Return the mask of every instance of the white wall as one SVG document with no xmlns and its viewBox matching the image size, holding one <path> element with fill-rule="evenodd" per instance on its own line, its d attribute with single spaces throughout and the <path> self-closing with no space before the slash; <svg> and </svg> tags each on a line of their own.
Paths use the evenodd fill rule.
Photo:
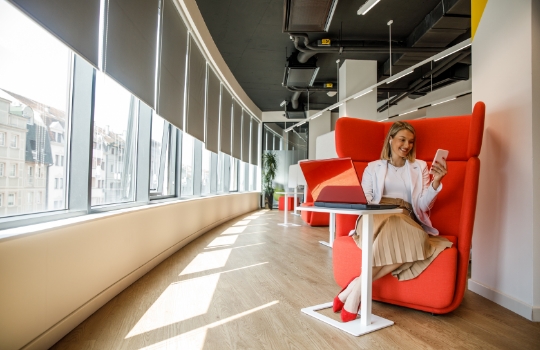
<svg viewBox="0 0 540 350">
<path fill-rule="evenodd" d="M 315 157 L 318 152 L 317 138 L 321 135 L 325 134 L 331 131 L 331 115 L 330 111 L 326 111 L 325 113 L 309 122 L 309 149 L 308 156 L 310 160 L 318 159 Z M 310 116 L 316 113 L 316 111 L 310 111 Z"/>
<path fill-rule="evenodd" d="M 4 350 L 18 349 L 31 342 L 28 349 L 43 349 L 51 346 L 108 301 L 159 263 L 198 236 L 225 221 L 258 208 L 260 193 L 240 193 L 135 208 L 102 214 L 98 214 L 33 226 L 2 231 L 4 236 L 14 231 L 27 233 L 0 241 L 0 348 Z"/>
<path fill-rule="evenodd" d="M 348 59 L 344 61 L 339 70 L 339 99 L 342 100 L 364 89 L 377 83 L 377 61 L 365 60 L 350 60 Z M 349 100 L 339 107 L 339 117 L 345 116 L 350 117 L 371 120 L 376 120 L 377 116 L 376 106 L 377 104 L 377 94 L 376 90 L 356 99 Z"/>
<path fill-rule="evenodd" d="M 338 156 L 336 151 L 335 140 L 335 130 L 326 134 L 319 136 L 316 140 L 317 150 L 315 159 L 322 159 L 337 158 Z"/>
<path fill-rule="evenodd" d="M 489 0 L 486 6 L 473 42 L 473 102 L 482 101 L 486 102 L 486 116 L 484 138 L 480 157 L 481 163 L 480 180 L 472 249 L 472 274 L 468 288 L 531 320 L 534 312 L 538 312 L 540 304 L 538 293 L 539 281 L 538 263 L 540 231 L 538 219 L 540 199 L 540 159 L 540 143 L 537 139 L 540 132 L 537 100 L 533 114 L 533 101 L 540 96 L 533 96 L 533 82 L 538 85 L 538 60 L 532 61 L 533 45 L 538 59 L 538 41 L 534 42 L 532 34 L 531 5 L 535 0 L 510 1 L 502 0 Z"/>
</svg>

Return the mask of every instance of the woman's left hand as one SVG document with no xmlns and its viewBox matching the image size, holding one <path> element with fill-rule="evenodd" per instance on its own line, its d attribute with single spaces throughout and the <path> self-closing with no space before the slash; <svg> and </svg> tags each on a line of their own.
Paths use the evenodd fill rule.
<svg viewBox="0 0 540 350">
<path fill-rule="evenodd" d="M 435 190 L 439 188 L 440 183 L 443 177 L 447 175 L 447 171 L 446 167 L 442 164 L 437 161 L 433 163 L 431 170 L 432 170 L 433 178 L 432 185 Z"/>
</svg>

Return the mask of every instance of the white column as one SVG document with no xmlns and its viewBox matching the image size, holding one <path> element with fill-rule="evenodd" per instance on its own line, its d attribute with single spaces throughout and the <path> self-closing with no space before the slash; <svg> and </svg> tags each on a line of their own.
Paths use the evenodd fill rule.
<svg viewBox="0 0 540 350">
<path fill-rule="evenodd" d="M 325 134 L 331 131 L 331 114 L 329 110 L 320 116 L 313 120 L 309 122 L 309 153 L 308 158 L 311 160 L 317 159 L 316 156 L 317 152 L 316 147 L 316 141 L 318 136 Z M 316 111 L 309 111 L 310 116 L 316 113 Z"/>
<path fill-rule="evenodd" d="M 472 259 L 472 275 L 468 285 L 470 289 L 529 319 L 540 321 L 540 104 L 540 3 L 535 0 L 508 1 L 504 0 L 488 0 L 473 40 L 473 104 L 477 101 L 484 101 L 486 105 L 485 130 L 480 158 L 481 166 L 476 219 L 474 229 Z"/>
<path fill-rule="evenodd" d="M 341 100 L 377 83 L 377 61 L 359 60 L 345 60 L 339 70 L 339 99 Z M 375 90 L 359 98 L 351 100 L 339 107 L 339 117 L 344 116 L 372 120 L 377 120 L 377 95 Z"/>
</svg>

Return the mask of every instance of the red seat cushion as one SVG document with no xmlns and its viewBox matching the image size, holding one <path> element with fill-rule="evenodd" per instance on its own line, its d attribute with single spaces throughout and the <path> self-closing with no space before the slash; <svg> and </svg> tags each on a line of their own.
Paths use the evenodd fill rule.
<svg viewBox="0 0 540 350">
<path fill-rule="evenodd" d="M 416 278 L 411 280 L 400 282 L 390 274 L 373 283 L 373 299 L 409 307 L 415 304 L 415 308 L 431 311 L 449 306 L 453 300 L 456 282 L 458 253 L 456 248 L 452 247 L 441 252 L 425 271 Z M 351 237 L 339 237 L 334 241 L 333 250 L 333 258 L 334 276 L 339 286 L 343 287 L 355 276 L 360 276 L 362 252 Z M 446 236 L 452 243 L 457 244 L 456 237 Z"/>
<path fill-rule="evenodd" d="M 328 226 L 329 224 L 329 214 L 327 213 L 320 213 L 316 212 L 302 211 L 301 216 L 304 222 L 305 222 L 311 226 L 315 227 L 322 226 Z M 301 206 L 313 206 L 313 202 L 306 202 L 301 204 Z"/>
</svg>

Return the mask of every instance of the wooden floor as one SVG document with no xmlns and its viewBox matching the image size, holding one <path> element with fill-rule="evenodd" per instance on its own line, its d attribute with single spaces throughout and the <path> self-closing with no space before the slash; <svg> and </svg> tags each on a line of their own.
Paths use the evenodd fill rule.
<svg viewBox="0 0 540 350">
<path fill-rule="evenodd" d="M 467 290 L 462 305 L 454 312 L 441 316 L 377 302 L 373 302 L 373 313 L 392 320 L 396 325 L 361 337 L 350 336 L 300 312 L 301 308 L 331 301 L 339 289 L 333 280 L 331 259 L 333 251 L 317 242 L 328 239 L 328 228 L 312 228 L 304 224 L 299 217 L 289 215 L 289 220 L 301 226 L 285 228 L 276 224 L 283 221 L 283 212 L 273 211 L 254 212 L 221 225 L 181 249 L 108 303 L 56 344 L 52 349 L 404 349 L 540 349 L 540 323 L 533 323 Z"/>
</svg>

